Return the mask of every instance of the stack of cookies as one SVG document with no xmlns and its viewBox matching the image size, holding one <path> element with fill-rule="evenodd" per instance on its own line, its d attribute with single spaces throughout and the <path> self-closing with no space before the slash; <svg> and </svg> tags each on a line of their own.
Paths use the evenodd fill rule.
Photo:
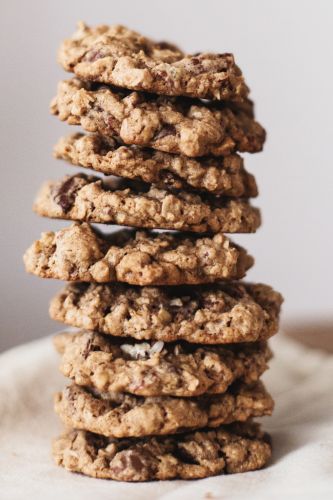
<svg viewBox="0 0 333 500">
<path fill-rule="evenodd" d="M 54 343 L 61 356 L 61 371 L 72 383 L 55 397 L 55 409 L 67 429 L 53 444 L 54 460 L 67 469 L 95 477 L 129 481 L 180 478 L 186 479 L 253 470 L 263 467 L 271 455 L 269 439 L 251 419 L 272 414 L 273 401 L 260 380 L 271 356 L 266 340 L 276 332 L 282 297 L 268 286 L 239 281 L 253 264 L 253 258 L 224 234 L 255 232 L 260 224 L 260 213 L 248 200 L 258 195 L 255 179 L 245 168 L 238 152 L 260 152 L 266 133 L 256 121 L 245 81 L 231 54 L 201 53 L 190 57 L 169 43 L 156 43 L 122 26 L 98 26 L 92 29 L 81 23 L 73 37 L 63 43 L 58 56 L 62 67 L 76 76 L 60 83 L 51 107 L 52 113 L 69 124 L 79 125 L 92 135 L 76 133 L 60 140 L 55 149 L 55 157 L 109 176 L 103 178 L 80 173 L 44 184 L 33 207 L 42 216 L 71 220 L 74 224 L 57 232 L 46 232 L 25 252 L 26 271 L 44 278 L 53 278 L 70 282 L 51 302 L 50 317 L 78 329 L 58 335 Z M 105 233 L 90 223 L 118 224 L 131 227 Z"/>
</svg>

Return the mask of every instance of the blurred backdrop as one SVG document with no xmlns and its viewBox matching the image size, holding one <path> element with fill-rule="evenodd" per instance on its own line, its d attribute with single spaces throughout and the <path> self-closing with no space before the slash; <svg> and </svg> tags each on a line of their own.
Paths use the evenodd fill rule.
<svg viewBox="0 0 333 500">
<path fill-rule="evenodd" d="M 32 200 L 42 181 L 48 178 L 56 178 L 76 170 L 52 158 L 50 149 L 60 136 L 74 130 L 48 115 L 48 105 L 59 79 L 66 77 L 55 61 L 56 49 L 61 40 L 73 32 L 77 20 L 81 19 L 89 24 L 104 23 L 122 23 L 156 39 L 169 39 L 190 52 L 204 51 L 233 52 L 251 88 L 259 121 L 268 129 L 268 140 L 263 153 L 256 155 L 246 155 L 246 166 L 257 178 L 261 194 L 256 203 L 262 209 L 264 225 L 256 235 L 236 236 L 235 240 L 245 246 L 256 258 L 256 265 L 248 275 L 249 279 L 270 283 L 285 295 L 283 326 L 302 333 L 311 330 L 314 334 L 321 329 L 331 332 L 333 301 L 331 289 L 333 276 L 331 261 L 333 254 L 332 220 L 333 210 L 332 121 L 333 111 L 332 92 L 333 70 L 332 61 L 333 33 L 332 26 L 333 2 L 321 0 L 257 0 L 245 1 L 207 0 L 203 2 L 184 0 L 152 1 L 70 0 L 22 2 L 18 0 L 3 0 L 1 4 L 0 29 L 1 90 L 0 94 L 1 116 L 0 124 L 1 158 L 1 327 L 0 350 L 53 332 L 62 327 L 48 319 L 48 301 L 62 283 L 43 280 L 24 274 L 21 254 L 44 231 L 63 227 L 65 223 L 38 218 L 31 211 Z"/>
</svg>

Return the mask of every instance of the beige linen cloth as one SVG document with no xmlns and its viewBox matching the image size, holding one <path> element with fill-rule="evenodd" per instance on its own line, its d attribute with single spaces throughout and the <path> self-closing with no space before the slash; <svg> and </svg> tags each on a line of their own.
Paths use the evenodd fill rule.
<svg viewBox="0 0 333 500">
<path fill-rule="evenodd" d="M 274 455 L 269 467 L 261 471 L 227 476 L 220 476 L 197 481 L 173 481 L 130 484 L 89 478 L 68 472 L 55 466 L 50 455 L 50 439 L 59 433 L 61 427 L 52 409 L 52 394 L 67 382 L 57 373 L 58 358 L 53 350 L 50 338 L 23 345 L 0 355 L 0 500 L 7 500 L 68 500 L 120 500 L 185 499 L 225 500 L 234 499 L 241 500 L 308 499 L 333 500 L 333 355 L 306 348 L 280 335 L 274 338 L 271 344 L 276 354 L 269 371 L 264 377 L 276 401 L 276 408 L 273 417 L 264 419 L 264 427 L 273 435 Z"/>
</svg>

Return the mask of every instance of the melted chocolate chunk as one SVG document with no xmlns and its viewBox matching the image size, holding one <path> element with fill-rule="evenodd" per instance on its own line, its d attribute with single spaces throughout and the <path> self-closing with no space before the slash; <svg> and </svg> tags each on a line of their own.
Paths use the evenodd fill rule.
<svg viewBox="0 0 333 500">
<path fill-rule="evenodd" d="M 74 204 L 77 191 L 80 187 L 80 183 L 77 182 L 77 179 L 84 176 L 79 174 L 71 177 L 61 184 L 58 188 L 54 190 L 53 194 L 53 198 L 56 203 L 62 208 L 64 212 L 68 212 Z"/>
</svg>

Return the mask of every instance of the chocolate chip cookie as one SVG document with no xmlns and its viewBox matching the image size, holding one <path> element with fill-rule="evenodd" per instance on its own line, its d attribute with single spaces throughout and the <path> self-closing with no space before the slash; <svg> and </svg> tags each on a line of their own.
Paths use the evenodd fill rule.
<svg viewBox="0 0 333 500">
<path fill-rule="evenodd" d="M 255 232 L 260 224 L 260 213 L 258 209 L 250 205 L 246 200 L 238 199 L 231 199 L 209 195 L 200 195 L 183 191 L 177 191 L 163 190 L 147 184 L 115 178 L 103 182 L 99 177 L 77 174 L 72 176 L 66 176 L 58 181 L 48 181 L 42 187 L 35 200 L 33 208 L 39 215 L 54 218 L 58 218 L 76 221 L 124 225 L 138 228 L 179 230 L 192 232 L 229 233 L 246 233 Z"/>
<path fill-rule="evenodd" d="M 245 421 L 250 418 L 271 415 L 274 404 L 272 399 L 260 381 L 250 386 L 240 384 L 224 393 L 215 395 L 205 395 L 194 398 L 162 397 L 143 397 L 117 393 L 101 393 L 91 389 L 81 387 L 74 384 L 68 387 L 63 392 L 55 394 L 55 411 L 67 427 L 86 430 L 106 436 L 116 438 L 171 434 L 197 428 L 213 427 L 238 421 Z"/>
<path fill-rule="evenodd" d="M 80 224 L 76 223 L 55 233 L 51 232 L 42 233 L 41 239 L 34 242 L 24 255 L 24 260 L 27 271 L 41 277 L 59 279 L 69 281 L 97 282 L 102 283 L 116 281 L 137 285 L 161 285 L 194 284 L 218 281 L 222 279 L 234 279 L 243 277 L 246 271 L 253 263 L 253 259 L 240 247 L 234 244 L 220 232 L 213 237 L 189 237 L 185 234 L 169 233 L 152 233 L 123 230 L 108 236 L 102 235 L 86 223 Z"/>
<path fill-rule="evenodd" d="M 195 159 L 182 155 L 176 155 L 137 146 L 127 146 L 118 141 L 116 136 L 106 137 L 96 134 L 86 135 L 77 132 L 59 140 L 54 149 L 54 156 L 81 167 L 89 168 L 107 175 L 113 175 L 131 179 L 138 179 L 145 182 L 154 184 L 161 189 L 171 188 L 173 189 L 196 190 L 224 196 L 249 198 L 257 196 L 258 192 L 254 177 L 244 169 L 242 158 L 236 154 L 232 154 L 225 157 L 207 157 Z"/>
<path fill-rule="evenodd" d="M 51 318 L 79 328 L 84 328 L 122 337 L 132 337 L 139 340 L 151 340 L 168 342 L 183 340 L 194 343 L 211 344 L 250 342 L 266 339 L 277 332 L 279 314 L 282 302 L 282 296 L 267 285 L 238 282 L 196 287 L 137 287 L 120 284 L 101 285 L 80 283 L 68 285 L 55 296 L 50 305 L 50 314 Z"/>
<path fill-rule="evenodd" d="M 271 456 L 271 448 L 269 435 L 263 433 L 257 425 L 248 423 L 224 426 L 214 430 L 205 430 L 173 436 L 155 437 L 117 440 L 83 431 L 76 430 L 68 431 L 53 442 L 53 455 L 56 463 L 73 472 L 79 472 L 92 477 L 122 481 L 138 481 L 178 479 L 197 479 L 222 474 L 240 473 L 259 469 L 266 465 Z"/>
<path fill-rule="evenodd" d="M 64 333 L 57 335 L 54 339 L 55 346 L 61 354 L 60 370 L 64 376 L 71 378 L 77 385 L 92 387 L 101 392 L 129 393 L 142 396 L 174 396 L 181 397 L 198 396 L 206 393 L 215 394 L 225 392 L 231 384 L 237 380 L 241 380 L 248 384 L 258 381 L 259 377 L 267 368 L 267 363 L 272 355 L 265 341 L 261 343 L 241 344 L 237 347 L 203 346 L 181 342 L 166 344 L 162 341 L 136 342 L 130 339 L 125 340 L 99 334 L 95 332 L 81 331 L 74 334 Z"/>
<path fill-rule="evenodd" d="M 265 132 L 261 125 L 254 120 L 252 102 L 248 101 L 240 104 L 230 103 L 207 103 L 197 100 L 156 96 L 135 92 L 129 93 L 119 89 L 113 89 L 74 78 L 59 83 L 56 97 L 51 102 L 51 113 L 69 124 L 80 125 L 89 132 L 97 132 L 108 137 L 118 136 L 124 143 L 148 147 L 170 153 L 179 153 L 191 157 L 198 157 L 210 154 L 217 156 L 225 156 L 237 151 L 254 153 L 261 151 L 265 140 Z"/>
<path fill-rule="evenodd" d="M 236 65 L 232 54 L 199 53 L 194 55 L 187 55 L 174 45 L 166 42 L 155 42 L 123 26 L 116 25 L 112 26 L 100 25 L 91 28 L 81 22 L 73 36 L 62 43 L 58 55 L 58 60 L 65 70 L 71 71 L 84 80 L 92 80 L 130 89 L 139 90 L 168 95 L 178 95 L 199 97 L 207 99 L 223 99 L 234 100 L 241 99 L 249 93 L 241 72 Z"/>
</svg>

